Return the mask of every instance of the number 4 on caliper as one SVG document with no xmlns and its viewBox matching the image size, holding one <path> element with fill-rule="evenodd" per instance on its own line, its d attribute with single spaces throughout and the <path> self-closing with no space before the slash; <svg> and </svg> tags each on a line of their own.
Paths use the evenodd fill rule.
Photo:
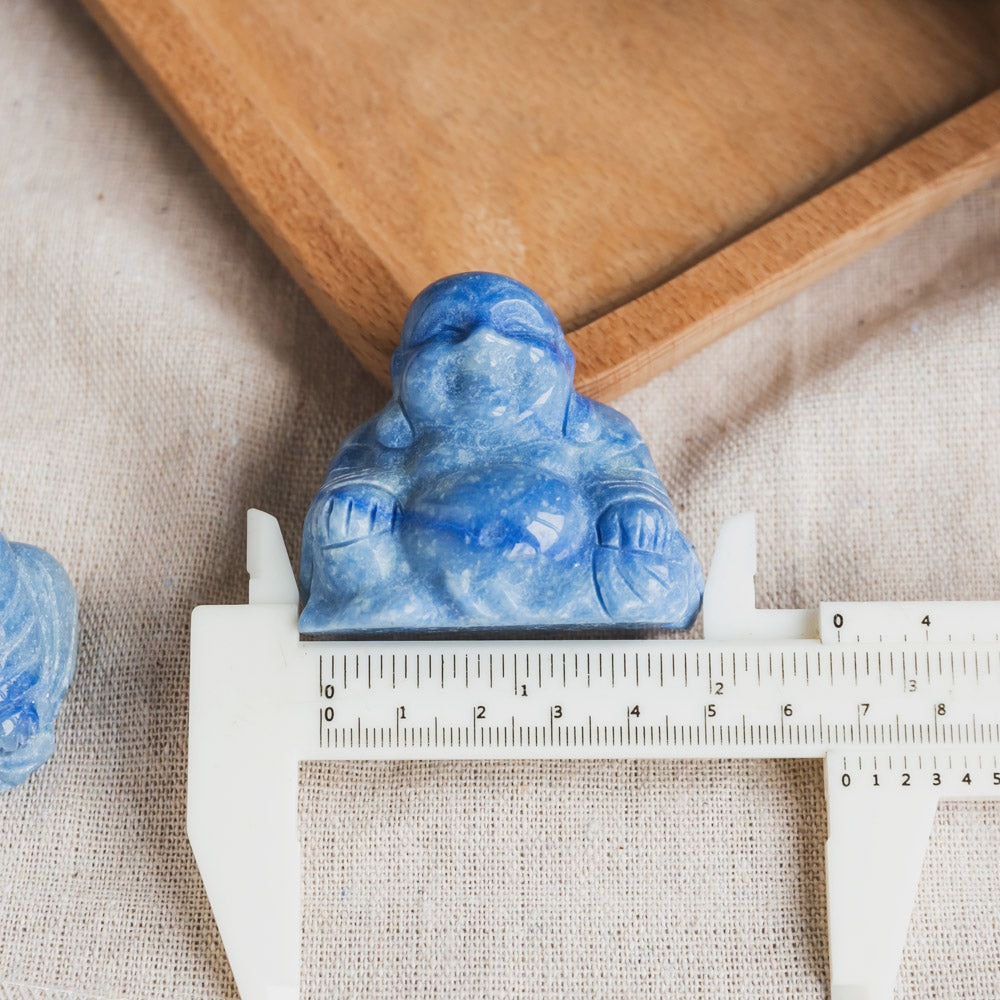
<svg viewBox="0 0 1000 1000">
<path fill-rule="evenodd" d="M 705 589 L 704 640 L 380 643 L 300 642 L 297 629 L 298 590 L 276 520 L 257 510 L 248 517 L 249 604 L 196 609 L 192 623 L 188 832 L 242 1000 L 295 1000 L 298 996 L 301 912 L 296 803 L 299 761 L 315 759 L 582 758 L 824 758 L 829 820 L 827 864 L 832 999 L 890 1000 L 937 801 L 941 798 L 1000 798 L 1000 603 L 823 604 L 817 612 L 756 610 L 753 579 L 757 562 L 752 514 L 724 524 Z M 389 659 L 396 666 L 390 682 L 367 665 Z M 489 660 L 489 668 L 460 674 L 459 665 Z M 628 675 L 627 696 L 614 684 Z"/>
</svg>

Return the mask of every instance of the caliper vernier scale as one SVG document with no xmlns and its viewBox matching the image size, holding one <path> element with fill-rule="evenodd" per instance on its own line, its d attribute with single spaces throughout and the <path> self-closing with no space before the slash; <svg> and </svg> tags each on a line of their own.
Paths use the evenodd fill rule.
<svg viewBox="0 0 1000 1000">
<path fill-rule="evenodd" d="M 276 520 L 257 510 L 248 514 L 249 604 L 198 608 L 193 615 L 189 747 L 188 832 L 242 1000 L 296 1000 L 300 984 L 301 867 L 297 828 L 298 763 L 305 760 L 600 758 L 824 758 L 828 809 L 827 874 L 832 999 L 890 1000 L 937 802 L 943 798 L 1000 798 L 1000 602 L 828 603 L 813 611 L 756 609 L 753 581 L 756 559 L 753 515 L 741 515 L 723 525 L 708 578 L 703 607 L 704 640 L 562 640 L 301 641 L 297 630 L 298 588 Z"/>
</svg>

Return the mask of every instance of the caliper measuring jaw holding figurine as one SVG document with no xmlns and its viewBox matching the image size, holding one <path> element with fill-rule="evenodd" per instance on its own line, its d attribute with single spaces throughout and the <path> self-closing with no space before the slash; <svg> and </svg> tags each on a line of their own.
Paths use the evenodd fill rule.
<svg viewBox="0 0 1000 1000">
<path fill-rule="evenodd" d="M 624 416 L 573 391 L 573 358 L 554 314 L 534 292 L 508 277 L 475 272 L 437 281 L 413 301 L 392 363 L 393 397 L 384 410 L 346 438 L 306 516 L 298 581 L 275 519 L 258 510 L 248 513 L 248 604 L 196 608 L 192 621 L 188 810 L 188 833 L 242 1000 L 295 1000 L 300 993 L 301 863 L 297 829 L 298 763 L 305 760 L 654 758 L 659 759 L 822 758 L 828 803 L 827 882 L 832 1000 L 890 1000 L 937 802 L 942 798 L 1000 798 L 1000 602 L 829 603 L 814 610 L 759 610 L 755 601 L 756 548 L 753 515 L 743 514 L 722 525 L 707 582 L 637 431 Z M 645 638 L 650 629 L 684 628 L 702 606 L 703 639 Z M 631 638 L 597 639 L 593 632 L 610 627 Z"/>
</svg>

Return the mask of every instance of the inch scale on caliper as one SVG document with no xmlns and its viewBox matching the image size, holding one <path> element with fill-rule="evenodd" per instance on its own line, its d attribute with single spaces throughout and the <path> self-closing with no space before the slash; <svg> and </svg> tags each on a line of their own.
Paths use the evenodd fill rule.
<svg viewBox="0 0 1000 1000">
<path fill-rule="evenodd" d="M 300 859 L 296 830 L 297 763 L 303 760 L 598 758 L 824 758 L 828 808 L 827 870 L 832 1000 L 890 1000 L 936 805 L 941 798 L 1000 798 L 1000 603 L 823 603 L 818 612 L 757 610 L 754 605 L 755 540 L 752 515 L 732 519 L 721 532 L 704 597 L 704 640 L 327 642 L 300 641 L 297 631 L 298 591 L 277 523 L 261 512 L 251 512 L 248 524 L 249 605 L 198 608 L 193 619 L 188 830 L 242 1000 L 293 1000 L 299 995 Z"/>
</svg>

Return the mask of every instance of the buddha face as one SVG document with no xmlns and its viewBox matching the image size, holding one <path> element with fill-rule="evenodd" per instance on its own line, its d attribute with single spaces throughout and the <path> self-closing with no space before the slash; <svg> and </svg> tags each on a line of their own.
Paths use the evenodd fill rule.
<svg viewBox="0 0 1000 1000">
<path fill-rule="evenodd" d="M 560 431 L 572 389 L 573 359 L 555 315 L 534 292 L 509 278 L 487 273 L 446 278 L 432 285 L 419 296 L 408 313 L 393 364 L 394 389 L 405 414 L 414 428 L 472 427 L 480 431 L 494 429 L 514 440 Z"/>
</svg>

